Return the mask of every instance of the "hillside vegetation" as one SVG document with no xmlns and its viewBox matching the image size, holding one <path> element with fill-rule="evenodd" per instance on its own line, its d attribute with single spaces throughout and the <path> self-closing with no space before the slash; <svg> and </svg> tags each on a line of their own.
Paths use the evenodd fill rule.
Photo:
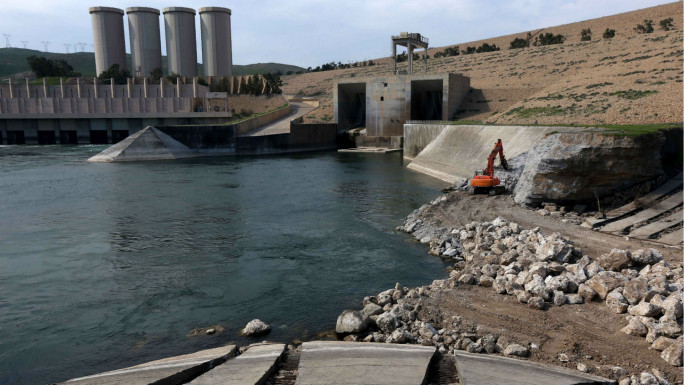
<svg viewBox="0 0 684 385">
<path fill-rule="evenodd" d="M 17 48 L 0 48 L 0 77 L 6 77 L 29 72 L 30 70 L 26 59 L 33 55 L 54 60 L 64 60 L 73 66 L 75 72 L 79 72 L 86 77 L 94 77 L 96 72 L 95 65 L 94 53 L 90 52 L 78 52 L 69 54 L 44 52 L 36 50 Z M 278 63 L 256 63 L 258 64 L 240 65 L 233 65 L 233 71 L 236 76 L 281 72 L 285 74 L 289 71 L 295 72 L 304 71 L 304 68 L 296 66 Z M 167 65 L 167 57 L 162 55 L 162 64 L 165 74 Z M 130 54 L 126 54 L 129 68 L 131 67 L 131 59 Z M 199 75 L 202 75 L 202 64 L 198 62 L 198 67 Z"/>
<path fill-rule="evenodd" d="M 591 20 L 472 42 L 458 44 L 462 52 L 468 47 L 480 47 L 484 42 L 501 47 L 499 51 L 435 58 L 434 54 L 448 47 L 429 49 L 428 73 L 461 73 L 471 78 L 471 90 L 457 115 L 448 118 L 503 124 L 648 124 L 682 122 L 682 3 L 678 2 Z M 392 61 L 386 57 L 374 59 L 375 66 L 353 68 L 288 76 L 284 77 L 283 93 L 319 97 L 323 99 L 322 107 L 306 118 L 310 120 L 330 120 L 333 114 L 332 103 L 332 80 L 336 77 L 357 77 L 390 75 Z M 561 44 L 512 49 L 509 44 L 516 38 L 526 38 L 528 33 L 533 37 L 543 33 L 562 34 L 567 39 Z M 654 20 L 653 33 L 640 34 L 633 29 L 645 19 Z M 659 20 L 674 18 L 674 28 L 667 31 L 660 28 Z M 592 40 L 581 41 L 583 29 L 592 29 Z M 606 29 L 616 29 L 615 37 L 609 39 L 602 36 Z M 414 71 L 423 72 L 422 61 L 414 64 Z M 406 69 L 406 63 L 399 63 L 399 70 Z"/>
</svg>

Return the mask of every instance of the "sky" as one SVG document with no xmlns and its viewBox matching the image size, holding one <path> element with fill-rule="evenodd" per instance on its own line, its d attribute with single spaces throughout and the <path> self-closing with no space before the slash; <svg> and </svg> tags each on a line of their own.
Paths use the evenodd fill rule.
<svg viewBox="0 0 684 385">
<path fill-rule="evenodd" d="M 9 34 L 12 47 L 22 47 L 25 40 L 27 48 L 44 50 L 43 41 L 49 41 L 48 51 L 53 52 L 66 52 L 65 44 L 70 44 L 69 51 L 74 53 L 76 43 L 86 43 L 85 50 L 92 51 L 92 28 L 88 7 L 93 6 L 105 6 L 121 8 L 142 6 L 160 9 L 176 5 L 197 9 L 208 5 L 231 8 L 233 64 L 275 62 L 311 67 L 332 61 L 347 63 L 388 56 L 392 50 L 390 36 L 403 32 L 417 32 L 429 38 L 431 47 L 462 43 L 615 14 L 672 2 L 671 0 L 366 0 L 329 1 L 325 0 L 243 0 L 235 2 L 186 0 L 179 4 L 164 0 L 87 2 L 75 0 L 0 0 L 0 34 Z M 198 47 L 200 51 L 199 14 L 196 20 Z M 162 47 L 165 52 L 163 22 L 160 18 Z M 125 22 L 126 46 L 129 53 L 127 22 Z M 0 48 L 6 45 L 0 40 Z M 201 51 L 197 58 L 201 62 Z"/>
</svg>

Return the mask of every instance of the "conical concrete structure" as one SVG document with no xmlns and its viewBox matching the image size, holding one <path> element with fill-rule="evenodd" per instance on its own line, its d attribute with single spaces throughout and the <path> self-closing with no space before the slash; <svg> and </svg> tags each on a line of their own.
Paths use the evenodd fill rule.
<svg viewBox="0 0 684 385">
<path fill-rule="evenodd" d="M 117 162 L 134 161 L 163 160 L 185 158 L 199 156 L 196 152 L 154 127 L 149 126 L 132 135 L 120 142 L 110 147 L 98 154 L 88 159 L 89 162 Z"/>
</svg>

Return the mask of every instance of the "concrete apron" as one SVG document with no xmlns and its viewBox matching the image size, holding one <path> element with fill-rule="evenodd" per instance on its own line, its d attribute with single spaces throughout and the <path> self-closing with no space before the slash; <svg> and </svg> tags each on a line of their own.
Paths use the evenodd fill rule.
<svg viewBox="0 0 684 385">
<path fill-rule="evenodd" d="M 498 139 L 502 139 L 505 157 L 510 159 L 529 150 L 549 133 L 556 131 L 575 130 L 555 127 L 458 125 L 457 125 L 442 125 L 443 129 L 413 160 L 407 167 L 451 183 L 471 178 L 476 170 L 484 169 L 487 165 L 487 159 Z M 419 130 L 421 125 L 413 124 L 411 128 Z M 435 125 L 426 125 L 427 129 L 434 129 Z M 405 142 L 405 146 L 411 145 Z"/>
</svg>

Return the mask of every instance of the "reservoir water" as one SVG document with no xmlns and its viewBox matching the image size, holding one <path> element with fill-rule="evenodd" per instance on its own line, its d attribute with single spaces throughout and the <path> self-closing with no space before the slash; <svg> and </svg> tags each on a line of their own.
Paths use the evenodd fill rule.
<svg viewBox="0 0 684 385">
<path fill-rule="evenodd" d="M 176 161 L 115 164 L 91 164 L 84 161 L 105 147 L 99 146 L 0 146 L 0 384 L 45 384 L 235 342 L 245 344 L 265 339 L 240 337 L 237 332 L 250 320 L 257 317 L 273 326 L 267 340 L 288 342 L 315 338 L 318 333 L 334 329 L 337 316 L 345 308 L 360 308 L 363 297 L 393 287 L 396 282 L 416 287 L 446 276 L 445 264 L 407 236 L 393 230 L 414 209 L 437 196 L 444 183 L 404 168 L 400 155 L 317 153 L 271 157 L 210 158 Z M 191 329 L 222 324 L 225 333 L 187 337 Z"/>
</svg>

